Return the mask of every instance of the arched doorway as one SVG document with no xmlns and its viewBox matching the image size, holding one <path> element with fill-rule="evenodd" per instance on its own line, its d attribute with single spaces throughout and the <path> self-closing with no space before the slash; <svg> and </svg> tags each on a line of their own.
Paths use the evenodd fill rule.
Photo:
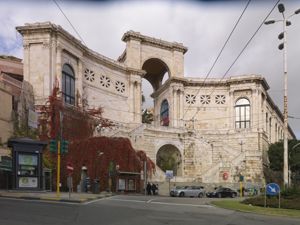
<svg viewBox="0 0 300 225">
<path fill-rule="evenodd" d="M 175 176 L 182 176 L 182 159 L 180 151 L 174 145 L 169 144 L 162 146 L 158 151 L 156 157 L 156 162 L 157 166 L 165 172 L 167 170 L 173 170 L 174 177 Z"/>
</svg>

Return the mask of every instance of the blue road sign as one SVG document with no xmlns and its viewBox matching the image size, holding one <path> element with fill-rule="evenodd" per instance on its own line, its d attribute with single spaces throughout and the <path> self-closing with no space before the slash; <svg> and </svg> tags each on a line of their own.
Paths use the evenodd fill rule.
<svg viewBox="0 0 300 225">
<path fill-rule="evenodd" d="M 267 184 L 266 187 L 266 191 L 267 195 L 271 195 L 274 196 L 279 194 L 280 190 L 280 188 L 278 184 L 274 183 L 269 183 L 271 184 Z"/>
</svg>

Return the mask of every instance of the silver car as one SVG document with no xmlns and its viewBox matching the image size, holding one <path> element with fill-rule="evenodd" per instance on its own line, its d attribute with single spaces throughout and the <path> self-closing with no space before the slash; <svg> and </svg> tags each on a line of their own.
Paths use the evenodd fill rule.
<svg viewBox="0 0 300 225">
<path fill-rule="evenodd" d="M 200 186 L 186 186 L 182 187 L 177 187 L 170 192 L 171 197 L 172 196 L 181 197 L 197 197 L 201 198 L 205 196 L 205 192 L 204 187 Z"/>
</svg>

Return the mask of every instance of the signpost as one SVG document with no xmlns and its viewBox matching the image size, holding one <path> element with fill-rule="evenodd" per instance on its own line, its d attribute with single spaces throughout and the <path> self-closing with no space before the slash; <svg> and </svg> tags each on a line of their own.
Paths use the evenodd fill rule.
<svg viewBox="0 0 300 225">
<path fill-rule="evenodd" d="M 169 184 L 169 194 L 170 192 L 170 180 L 173 179 L 173 170 L 166 170 L 165 176 L 166 174 L 166 179 L 168 180 Z"/>
<path fill-rule="evenodd" d="M 72 174 L 74 170 L 74 168 L 71 163 L 68 163 L 67 165 L 68 177 L 67 184 L 68 182 L 69 194 L 69 200 L 71 197 L 71 193 L 73 189 Z"/>
<path fill-rule="evenodd" d="M 277 196 L 278 194 L 279 198 L 279 209 L 280 207 L 280 188 L 278 184 L 274 183 L 270 183 L 266 185 L 265 192 L 265 208 L 266 206 L 266 195 L 273 196 Z"/>
</svg>

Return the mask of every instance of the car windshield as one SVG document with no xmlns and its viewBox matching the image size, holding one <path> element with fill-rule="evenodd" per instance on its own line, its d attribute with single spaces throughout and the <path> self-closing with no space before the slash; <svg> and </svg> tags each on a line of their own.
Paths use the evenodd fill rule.
<svg viewBox="0 0 300 225">
<path fill-rule="evenodd" d="M 186 189 L 186 187 L 184 186 L 177 186 L 174 188 L 178 190 L 179 189 Z"/>
<path fill-rule="evenodd" d="M 216 192 L 221 192 L 225 190 L 225 188 L 220 188 L 216 189 Z"/>
</svg>

